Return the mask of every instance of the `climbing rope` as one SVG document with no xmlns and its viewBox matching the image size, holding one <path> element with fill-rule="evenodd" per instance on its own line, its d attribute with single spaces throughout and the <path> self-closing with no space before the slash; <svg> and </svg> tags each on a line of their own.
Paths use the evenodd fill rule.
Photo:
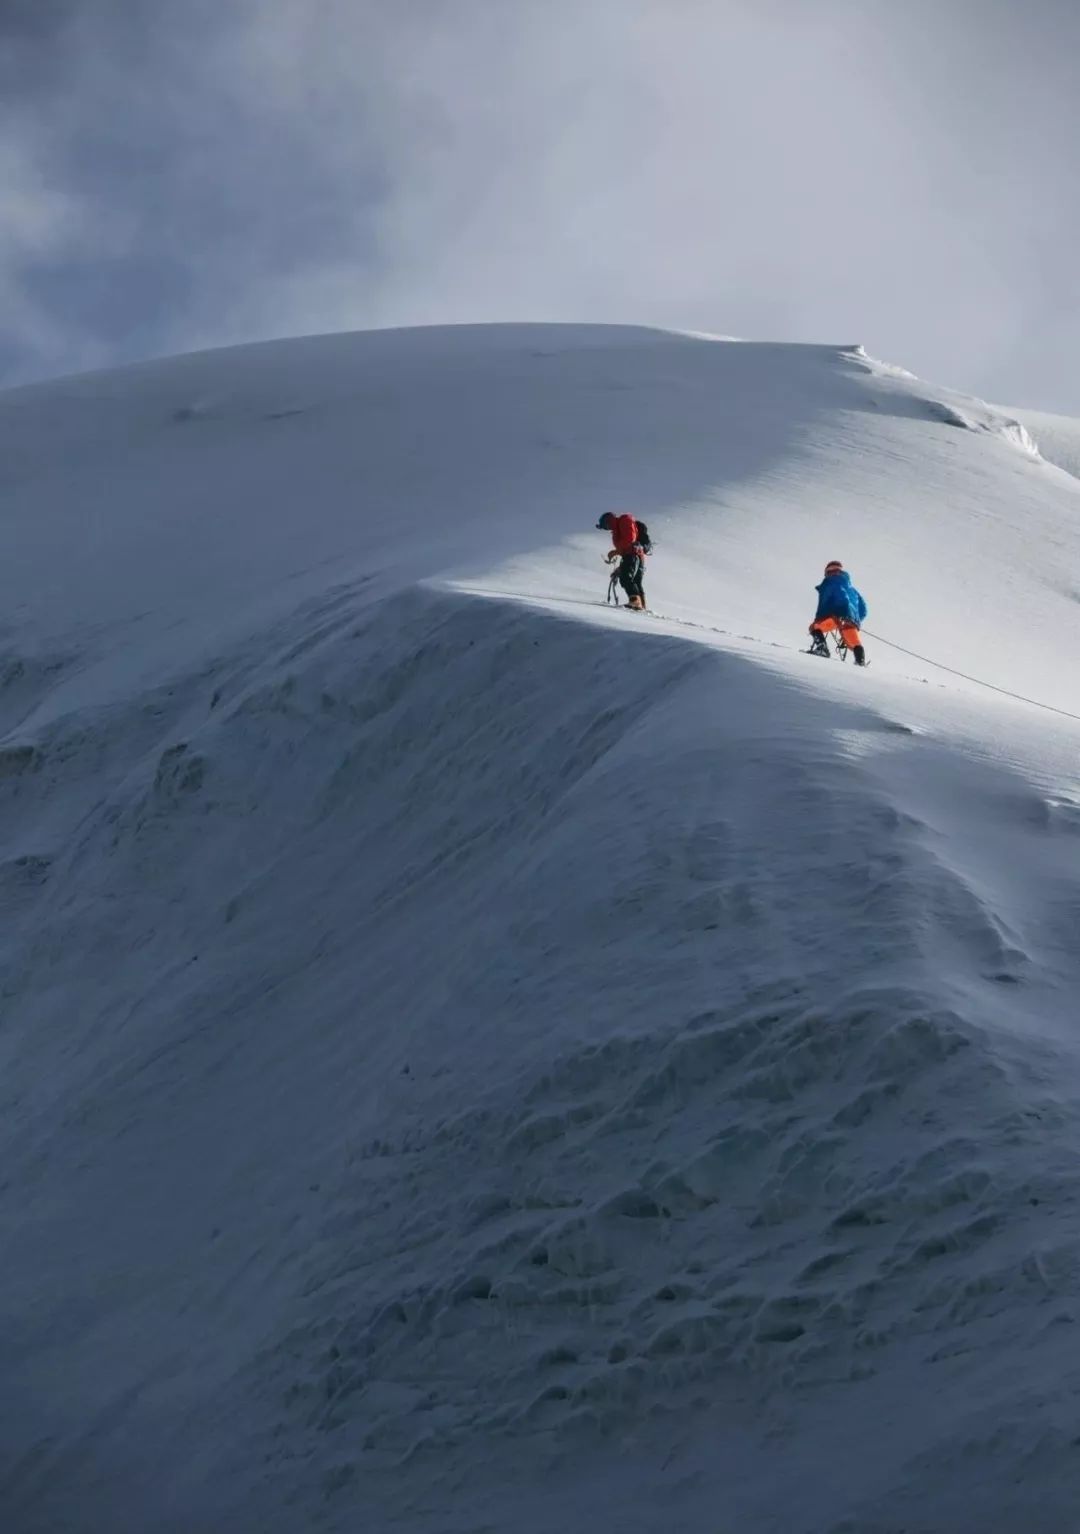
<svg viewBox="0 0 1080 1534">
<path fill-rule="evenodd" d="M 863 628 L 864 634 L 875 641 L 921 662 L 982 687 L 1028 705 L 1080 722 L 1080 715 L 1069 711 L 1014 692 L 957 670 L 929 657 L 921 655 L 871 632 Z"/>
</svg>

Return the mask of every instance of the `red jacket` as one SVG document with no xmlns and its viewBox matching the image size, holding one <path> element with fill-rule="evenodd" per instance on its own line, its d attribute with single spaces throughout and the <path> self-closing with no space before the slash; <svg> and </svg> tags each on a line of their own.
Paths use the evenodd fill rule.
<svg viewBox="0 0 1080 1534">
<path fill-rule="evenodd" d="M 634 518 L 628 514 L 623 514 L 614 517 L 610 530 L 614 549 L 621 555 L 625 555 L 631 552 L 637 543 L 638 537 L 638 531 L 637 524 Z"/>
</svg>

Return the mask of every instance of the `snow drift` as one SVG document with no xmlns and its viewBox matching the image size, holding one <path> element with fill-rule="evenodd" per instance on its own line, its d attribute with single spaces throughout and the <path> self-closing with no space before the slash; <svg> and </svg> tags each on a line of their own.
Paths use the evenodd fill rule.
<svg viewBox="0 0 1080 1534">
<path fill-rule="evenodd" d="M 1080 683 L 1060 660 L 1080 638 L 1080 488 L 1003 412 L 929 388 L 853 348 L 758 346 L 618 328 L 538 326 L 371 333 L 195 356 L 2 396 L 0 871 L 5 1256 L 1 1289 L 0 1507 L 13 1530 L 664 1530 L 1067 1530 L 1080 1489 L 1078 1372 L 1070 1360 L 1078 1273 L 1076 1037 Z M 965 674 L 955 677 L 872 640 L 868 675 L 799 654 L 821 565 L 843 557 L 871 603 L 870 631 Z M 641 511 L 655 536 L 648 620 L 605 610 L 597 514 L 615 504 Z M 1035 699 L 1058 713 L 986 691 L 972 677 Z"/>
</svg>

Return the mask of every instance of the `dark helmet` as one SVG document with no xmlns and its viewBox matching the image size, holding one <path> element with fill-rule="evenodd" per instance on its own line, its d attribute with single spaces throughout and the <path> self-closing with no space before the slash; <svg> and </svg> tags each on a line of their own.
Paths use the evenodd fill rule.
<svg viewBox="0 0 1080 1534">
<path fill-rule="evenodd" d="M 612 512 L 606 512 L 601 515 L 596 524 L 597 530 L 609 530 L 614 522 L 614 518 Z"/>
<path fill-rule="evenodd" d="M 825 576 L 836 574 L 843 573 L 843 566 L 841 562 L 836 560 L 829 561 L 825 568 Z"/>
</svg>

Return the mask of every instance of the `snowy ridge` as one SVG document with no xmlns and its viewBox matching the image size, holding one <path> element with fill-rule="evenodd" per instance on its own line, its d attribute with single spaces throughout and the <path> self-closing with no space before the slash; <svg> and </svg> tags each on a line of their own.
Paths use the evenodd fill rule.
<svg viewBox="0 0 1080 1534">
<path fill-rule="evenodd" d="M 1066 1360 L 1077 1276 L 1076 725 L 1006 701 L 911 679 L 881 651 L 867 677 L 797 653 L 807 614 L 804 549 L 858 541 L 856 572 L 883 624 L 935 623 L 939 588 L 907 581 L 904 607 L 889 605 L 897 552 L 935 544 L 1075 625 L 1053 582 L 1076 563 L 1069 485 L 990 431 L 955 432 L 913 384 L 897 397 L 843 349 L 731 346 L 632 332 L 510 330 L 341 338 L 211 357 L 6 398 L 23 442 L 22 489 L 5 522 L 23 588 L 10 585 L 0 678 L 0 872 L 6 1216 L 16 1236 L 5 1264 L 1 1496 L 13 1529 L 414 1529 L 691 1529 L 879 1530 L 1067 1527 L 1075 1502 L 1075 1373 Z M 573 604 L 603 598 L 595 508 L 636 474 L 659 551 L 650 578 L 671 623 Z M 36 420 L 105 464 L 121 530 L 100 558 Z M 1028 635 L 997 670 L 992 621 L 942 639 L 1001 679 L 1023 674 Z M 1061 568 L 1016 557 L 1031 527 L 1054 527 Z M 305 401 L 306 417 L 273 416 L 268 464 L 250 465 L 253 437 L 285 398 Z M 210 419 L 173 421 L 174 400 L 216 400 L 218 437 L 191 440 Z M 46 561 L 59 525 L 85 545 L 72 571 Z M 157 495 L 197 521 L 184 532 L 145 513 Z M 1065 676 L 1039 680 L 1062 707 L 1080 702 Z"/>
<path fill-rule="evenodd" d="M 927 397 L 924 402 L 927 418 L 965 430 L 990 432 L 999 436 L 1028 456 L 1037 459 L 1041 457 L 1037 443 L 1021 420 L 981 401 L 949 391 L 939 391 L 942 398 Z M 862 345 L 844 349 L 855 360 L 864 364 L 869 372 L 879 379 L 895 379 L 906 385 L 916 385 L 918 399 L 922 386 L 916 376 L 905 369 L 870 357 Z"/>
<path fill-rule="evenodd" d="M 1070 418 L 1062 417 L 1043 412 L 1019 411 L 1013 413 L 1022 418 L 1026 424 L 1025 429 L 1031 431 L 1033 441 L 1037 437 L 1041 456 L 1075 479 L 1080 480 L 1080 423 Z"/>
</svg>

